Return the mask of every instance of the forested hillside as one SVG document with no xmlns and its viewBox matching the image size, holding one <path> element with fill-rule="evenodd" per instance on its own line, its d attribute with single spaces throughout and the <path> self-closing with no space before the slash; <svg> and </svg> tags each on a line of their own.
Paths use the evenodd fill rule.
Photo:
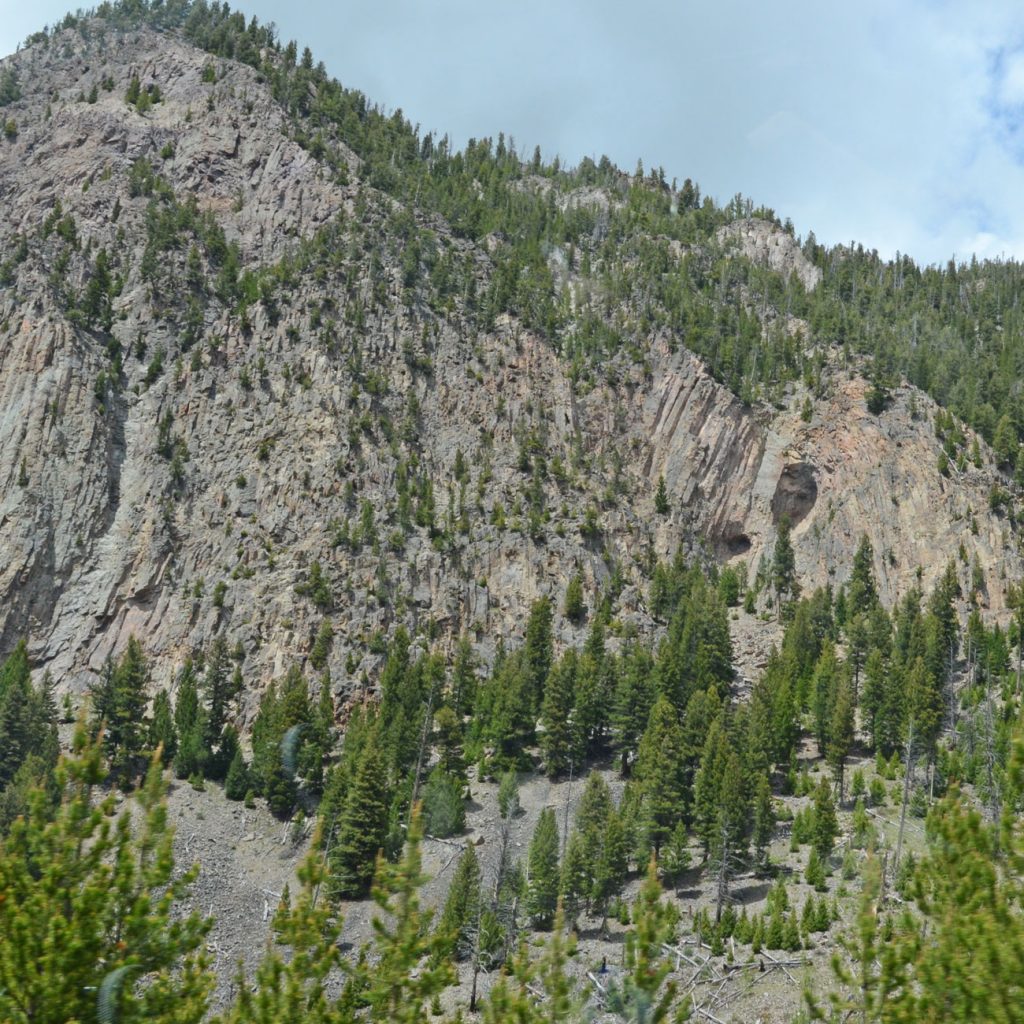
<svg viewBox="0 0 1024 1024">
<path fill-rule="evenodd" d="M 1014 261 L 928 267 L 846 246 L 826 248 L 740 195 L 720 205 L 691 180 L 589 160 L 568 168 L 501 135 L 457 148 L 332 79 L 312 54 L 222 3 L 120 0 L 39 33 L 0 66 L 0 477 L 0 1019 L 16 1021 L 608 1021 L 729 1020 L 1018 1021 L 1020 1008 L 1022 558 L 1017 526 L 1024 478 L 1019 265 Z"/>
</svg>

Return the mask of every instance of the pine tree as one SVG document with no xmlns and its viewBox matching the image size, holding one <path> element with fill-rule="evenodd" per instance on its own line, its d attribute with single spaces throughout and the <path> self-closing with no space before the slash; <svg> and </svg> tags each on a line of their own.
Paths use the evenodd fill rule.
<svg viewBox="0 0 1024 1024">
<path fill-rule="evenodd" d="M 672 965 L 664 956 L 662 947 L 674 939 L 675 921 L 670 907 L 661 901 L 662 891 L 658 882 L 656 860 L 653 855 L 648 864 L 646 877 L 633 909 L 634 928 L 627 933 L 624 960 L 625 971 L 621 983 L 611 986 L 607 1001 L 608 1009 L 623 1020 L 657 1024 L 668 1019 L 676 995 L 677 983 L 667 980 Z M 677 1019 L 682 1017 L 683 1007 Z"/>
<path fill-rule="evenodd" d="M 768 866 L 768 849 L 776 829 L 776 818 L 770 782 L 766 772 L 758 776 L 754 789 L 753 806 L 752 836 L 757 864 L 763 870 Z"/>
<path fill-rule="evenodd" d="M 659 476 L 654 501 L 656 514 L 664 516 L 668 514 L 670 507 L 664 476 Z"/>
<path fill-rule="evenodd" d="M 576 573 L 570 580 L 566 590 L 564 605 L 564 615 L 572 622 L 578 624 L 582 622 L 585 617 L 586 611 L 583 592 L 583 581 L 580 573 Z"/>
<path fill-rule="evenodd" d="M 179 676 L 174 716 L 174 723 L 178 738 L 177 749 L 173 764 L 176 777 L 183 780 L 203 771 L 206 753 L 203 741 L 205 724 L 199 698 L 198 686 L 192 661 L 188 658 Z"/>
<path fill-rule="evenodd" d="M 241 749 L 236 747 L 225 780 L 225 796 L 231 800 L 242 800 L 248 792 L 251 786 L 251 782 L 248 767 Z"/>
<path fill-rule="evenodd" d="M 545 687 L 541 718 L 544 731 L 541 736 L 541 747 L 548 775 L 555 778 L 565 773 L 573 763 L 578 764 L 579 755 L 573 721 L 577 660 L 576 651 L 570 648 L 550 670 Z"/>
<path fill-rule="evenodd" d="M 576 814 L 575 825 L 583 844 L 583 853 L 588 871 L 593 875 L 605 843 L 609 819 L 613 811 L 611 796 L 607 783 L 599 772 L 591 771 L 587 778 Z"/>
<path fill-rule="evenodd" d="M 524 748 L 533 741 L 536 724 L 525 657 L 519 651 L 494 668 L 494 675 L 489 684 L 481 689 L 481 700 L 490 696 L 493 700 L 484 730 L 484 738 L 495 747 L 494 767 L 505 769 L 517 767 L 524 758 Z"/>
<path fill-rule="evenodd" d="M 579 830 L 575 830 L 568 842 L 561 870 L 559 891 L 565 913 L 570 923 L 575 922 L 581 910 L 592 894 L 593 886 L 593 872 L 587 860 L 584 840 Z"/>
<path fill-rule="evenodd" d="M 781 618 L 784 599 L 795 600 L 799 595 L 799 588 L 796 577 L 795 566 L 795 556 L 791 541 L 791 522 L 788 516 L 784 514 L 778 523 L 776 540 L 771 567 L 771 578 Z"/>
<path fill-rule="evenodd" d="M 707 735 L 693 789 L 694 793 L 693 819 L 696 832 L 707 854 L 717 841 L 722 786 L 730 750 L 730 745 L 721 718 L 713 722 Z"/>
<path fill-rule="evenodd" d="M 148 730 L 144 714 L 148 699 L 149 669 L 140 644 L 133 635 L 129 637 L 125 651 L 116 666 L 109 657 L 103 670 L 99 687 L 93 694 L 94 714 L 97 726 L 102 726 L 104 748 L 114 779 L 123 786 L 127 786 L 140 770 Z"/>
<path fill-rule="evenodd" d="M 621 657 L 616 682 L 611 720 L 612 743 L 620 761 L 620 770 L 624 775 L 628 773 L 631 758 L 638 748 L 648 722 L 655 698 L 650 657 L 642 648 L 628 647 Z"/>
<path fill-rule="evenodd" d="M 390 865 L 379 857 L 373 888 L 373 899 L 382 914 L 373 917 L 374 943 L 374 960 L 372 964 L 364 961 L 362 969 L 365 974 L 363 998 L 369 1009 L 368 1019 L 386 1021 L 390 1024 L 425 1024 L 431 1018 L 427 1002 L 454 980 L 454 970 L 443 953 L 446 945 L 444 936 L 429 929 L 431 915 L 420 908 L 420 890 L 426 879 L 422 872 L 421 845 L 422 831 L 418 809 L 413 809 L 403 856 L 398 864 Z"/>
<path fill-rule="evenodd" d="M 492 988 L 483 1011 L 483 1024 L 564 1024 L 581 1018 L 583 1013 L 583 998 L 574 991 L 576 987 L 568 969 L 569 950 L 565 941 L 563 912 L 560 906 L 555 915 L 552 932 L 538 957 L 532 960 L 523 947 L 512 966 L 511 977 L 503 977 Z"/>
<path fill-rule="evenodd" d="M 478 927 L 481 910 L 481 871 L 475 848 L 470 844 L 460 858 L 448 892 L 438 926 L 438 933 L 443 937 L 446 950 L 458 960 L 465 960 L 473 953 L 474 931 Z"/>
<path fill-rule="evenodd" d="M 374 875 L 378 853 L 384 847 L 388 818 L 388 796 L 385 785 L 382 755 L 375 737 L 365 745 L 353 778 L 338 825 L 336 841 L 330 852 L 330 862 L 333 895 L 337 898 L 359 898 L 365 895 Z"/>
<path fill-rule="evenodd" d="M 838 686 L 838 678 L 840 670 L 834 647 L 830 642 L 826 642 L 815 666 L 812 683 L 813 706 L 815 726 L 815 733 L 819 750 L 823 755 L 826 751 L 829 727 Z"/>
<path fill-rule="evenodd" d="M 236 981 L 237 999 L 225 1015 L 216 1019 L 215 1024 L 279 1024 L 286 1021 L 301 1021 L 305 1024 L 350 1024 L 354 1017 L 345 1002 L 345 992 L 337 1001 L 331 997 L 329 978 L 339 964 L 342 921 L 326 901 L 318 904 L 317 895 L 327 876 L 326 867 L 312 851 L 298 870 L 301 889 L 293 901 L 287 886 L 273 919 L 273 932 L 276 943 L 287 950 L 287 956 L 272 947 L 266 951 L 252 980 L 240 973 Z"/>
<path fill-rule="evenodd" d="M 822 778 L 815 790 L 814 799 L 813 832 L 812 843 L 823 863 L 827 863 L 839 831 L 835 808 L 832 798 L 831 789 L 826 779 Z"/>
<path fill-rule="evenodd" d="M 151 750 L 161 749 L 161 764 L 170 765 L 173 761 L 177 748 L 177 734 L 174 723 L 173 709 L 169 695 L 165 689 L 160 689 L 154 697 L 152 715 L 150 723 L 148 741 Z"/>
<path fill-rule="evenodd" d="M 656 852 L 671 834 L 676 823 L 684 812 L 686 801 L 685 784 L 683 774 L 683 747 L 682 734 L 674 708 L 665 697 L 660 697 L 652 708 L 648 725 L 641 742 L 636 773 L 641 789 L 642 814 L 649 841 Z"/>
<path fill-rule="evenodd" d="M 159 765 L 153 764 L 135 798 L 136 814 L 128 806 L 115 818 L 115 794 L 101 790 L 104 779 L 100 750 L 79 727 L 73 743 L 73 754 L 58 765 L 55 781 L 61 799 L 55 807 L 41 788 L 31 793 L 27 814 L 14 823 L 0 847 L 0 1020 L 41 1023 L 96 1020 L 98 992 L 124 1020 L 199 1024 L 206 1015 L 206 1000 L 213 982 L 204 948 L 211 921 L 179 911 L 197 872 L 176 872 Z M 129 976 L 117 992 L 118 971 L 131 965 Z M 147 975 L 144 986 L 131 984 L 141 974 Z"/>
<path fill-rule="evenodd" d="M 849 584 L 847 590 L 847 604 L 857 614 L 869 612 L 878 601 L 877 588 L 874 575 L 873 561 L 874 557 L 873 548 L 867 535 L 863 533 L 854 556 Z"/>
<path fill-rule="evenodd" d="M 523 652 L 525 673 L 526 692 L 534 720 L 538 715 L 543 697 L 545 684 L 553 662 L 553 616 L 550 598 L 541 597 L 532 604 L 526 628 Z"/>
<path fill-rule="evenodd" d="M 434 721 L 436 743 L 439 765 L 446 774 L 465 783 L 466 779 L 466 766 L 462 738 L 462 722 L 452 707 L 446 704 L 437 711 Z"/>
<path fill-rule="evenodd" d="M 727 753 L 718 792 L 718 804 L 714 827 L 708 846 L 709 866 L 716 878 L 716 924 L 720 919 L 728 899 L 730 883 L 745 861 L 748 850 L 748 828 L 749 812 L 744 790 L 743 772 L 737 754 L 731 750 Z"/>
<path fill-rule="evenodd" d="M 630 844 L 622 818 L 614 809 L 609 815 L 603 839 L 603 844 L 594 870 L 591 894 L 593 905 L 603 918 L 607 915 L 609 903 L 620 894 L 627 879 Z"/>
<path fill-rule="evenodd" d="M 848 678 L 839 683 L 837 696 L 833 706 L 828 731 L 828 740 L 826 746 L 826 759 L 836 778 L 840 804 L 844 798 L 844 771 L 845 761 L 854 742 L 854 710 L 852 684 Z"/>
<path fill-rule="evenodd" d="M 577 660 L 574 699 L 573 732 L 580 760 L 599 756 L 606 750 L 614 685 L 614 670 L 607 660 L 596 658 L 588 643 L 587 647 Z"/>
<path fill-rule="evenodd" d="M 462 636 L 458 641 L 451 679 L 451 702 L 456 715 L 460 718 L 472 712 L 476 699 L 478 683 L 476 672 L 476 662 L 471 643 L 467 636 Z"/>
<path fill-rule="evenodd" d="M 528 858 L 528 871 L 529 877 L 526 901 L 526 911 L 534 926 L 540 930 L 549 930 L 554 919 L 559 891 L 559 865 L 558 860 L 559 838 L 554 811 L 549 807 L 542 810 L 529 847 Z"/>
</svg>

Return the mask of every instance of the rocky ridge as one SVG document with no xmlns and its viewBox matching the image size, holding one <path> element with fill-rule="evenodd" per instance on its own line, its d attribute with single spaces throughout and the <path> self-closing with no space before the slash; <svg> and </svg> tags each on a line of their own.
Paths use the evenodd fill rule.
<svg viewBox="0 0 1024 1024">
<path fill-rule="evenodd" d="M 326 666 L 344 694 L 375 679 L 374 639 L 401 621 L 442 642 L 469 630 L 487 658 L 499 636 L 516 642 L 532 599 L 547 592 L 559 603 L 569 578 L 579 571 L 590 603 L 618 575 L 617 620 L 643 633 L 658 628 L 646 610 L 644 578 L 653 557 L 668 557 L 680 546 L 756 566 L 770 555 L 780 515 L 793 519 L 797 567 L 805 587 L 842 582 L 862 532 L 870 536 L 883 598 L 889 603 L 919 581 L 926 589 L 954 558 L 965 577 L 975 560 L 984 572 L 983 604 L 1002 615 L 1005 585 L 1023 572 L 1012 531 L 987 501 L 1001 479 L 983 442 L 983 464 L 939 473 L 934 403 L 909 387 L 898 388 L 880 416 L 867 413 L 864 381 L 831 360 L 819 395 L 792 387 L 778 407 L 747 406 L 708 374 L 679 337 L 653 336 L 644 359 L 603 380 L 580 383 L 565 360 L 513 316 L 501 315 L 490 333 L 474 332 L 459 313 L 403 303 L 402 243 L 388 236 L 395 204 L 363 181 L 354 154 L 344 183 L 291 136 L 287 119 L 254 69 L 207 55 L 173 38 L 143 28 L 129 33 L 65 31 L 6 60 L 22 82 L 22 97 L 7 109 L 19 131 L 0 148 L 3 252 L 29 238 L 29 253 L 0 295 L 0 647 L 28 634 L 33 657 L 66 688 L 81 693 L 132 632 L 143 640 L 158 683 L 168 682 L 186 655 L 222 631 L 243 659 L 250 696 L 294 661 L 306 661 L 324 617 L 335 635 Z M 204 304 L 191 328 L 201 341 L 188 346 L 190 250 L 185 242 L 159 255 L 169 286 L 144 277 L 151 197 L 132 192 L 143 159 L 182 203 L 211 216 L 246 269 L 296 257 L 281 273 L 280 299 L 249 306 L 248 323 L 224 305 Z M 817 275 L 788 235 L 766 223 L 743 221 L 724 232 L 745 254 L 814 288 Z M 109 332 L 82 325 L 62 291 L 84 291 L 99 247 L 115 252 L 121 284 Z M 430 479 L 437 523 L 471 521 L 442 544 L 430 528 L 397 529 L 396 485 L 402 471 Z M 535 538 L 527 523 L 531 480 L 518 455 L 525 448 L 542 450 L 549 473 L 540 483 L 546 524 Z M 444 251 L 488 278 L 491 256 L 427 217 Z M 300 262 L 301 244 L 335 229 L 334 269 Z M 131 78 L 159 86 L 161 100 L 142 114 L 123 100 Z M 333 599 L 320 608 L 300 591 L 316 562 L 327 574 Z M 653 495 L 662 475 L 671 498 L 669 515 L 655 515 Z M 109 386 L 111 342 L 123 353 L 122 383 Z M 370 529 L 359 546 L 337 539 L 367 516 Z M 77 244 L 60 244 L 60 218 L 71 216 Z M 344 316 L 358 300 L 371 312 L 354 328 Z M 577 640 L 573 624 L 559 621 L 561 643 Z M 183 457 L 176 465 L 166 452 L 179 440 Z M 602 205 L 599 189 L 579 200 Z M 459 452 L 469 470 L 456 479 Z"/>
</svg>

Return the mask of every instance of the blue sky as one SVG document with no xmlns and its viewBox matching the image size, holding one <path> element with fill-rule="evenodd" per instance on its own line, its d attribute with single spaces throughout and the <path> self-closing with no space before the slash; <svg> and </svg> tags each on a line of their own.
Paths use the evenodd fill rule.
<svg viewBox="0 0 1024 1024">
<path fill-rule="evenodd" d="M 722 202 L 740 191 L 828 243 L 856 240 L 889 256 L 900 250 L 925 263 L 992 255 L 1024 258 L 1024 4 L 1002 0 L 867 0 L 845 5 L 798 0 L 692 2 L 688 0 L 636 0 L 629 5 L 608 0 L 525 0 L 501 5 L 459 0 L 352 0 L 344 5 L 321 1 L 244 0 L 239 9 L 276 24 L 281 37 L 309 45 L 332 74 L 431 130 L 447 131 L 456 142 L 505 130 L 527 152 L 535 145 L 569 163 L 606 154 L 625 169 L 662 166 L 669 179 L 691 177 Z M 64 14 L 66 2 L 39 0 L 29 7 L 0 0 L 0 52 L 11 52 L 28 33 Z"/>
</svg>

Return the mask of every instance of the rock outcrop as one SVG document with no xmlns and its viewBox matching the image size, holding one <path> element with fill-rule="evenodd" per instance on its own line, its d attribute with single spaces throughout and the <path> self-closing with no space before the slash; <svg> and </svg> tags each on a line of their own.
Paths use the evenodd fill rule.
<svg viewBox="0 0 1024 1024">
<path fill-rule="evenodd" d="M 902 387 L 879 417 L 866 412 L 863 381 L 833 368 L 807 421 L 799 388 L 787 394 L 784 409 L 745 406 L 674 339 L 653 338 L 643 360 L 588 384 L 548 345 L 508 315 L 480 334 L 457 312 L 403 297 L 402 246 L 390 232 L 395 203 L 360 179 L 359 161 L 349 152 L 347 176 L 331 170 L 291 135 L 287 119 L 257 72 L 151 31 L 64 33 L 11 57 L 24 93 L 9 109 L 19 131 L 0 151 L 3 253 L 28 252 L 12 264 L 0 303 L 0 650 L 27 633 L 34 658 L 66 689 L 81 692 L 132 633 L 143 639 L 158 682 L 168 682 L 186 655 L 222 633 L 241 660 L 250 695 L 295 660 L 306 660 L 325 618 L 335 635 L 326 664 L 340 691 L 372 683 L 380 660 L 374 640 L 401 621 L 437 639 L 472 633 L 486 658 L 499 638 L 520 637 L 531 600 L 544 593 L 561 602 L 568 578 L 580 572 L 589 603 L 617 576 L 619 622 L 642 632 L 656 629 L 645 608 L 646 568 L 680 547 L 757 566 L 771 552 L 780 515 L 789 515 L 804 587 L 842 582 L 862 533 L 872 541 L 883 598 L 890 602 L 919 581 L 926 589 L 950 560 L 983 566 L 989 609 L 1003 611 L 1005 583 L 1023 571 L 1009 526 L 987 503 L 998 476 L 990 461 L 940 475 L 931 401 Z M 747 220 L 723 230 L 745 255 L 815 288 L 820 275 L 786 233 Z M 225 261 L 237 258 L 239 271 L 276 265 L 276 292 L 238 309 L 210 300 Z M 118 284 L 109 328 L 84 321 L 78 306 L 99 250 L 110 252 Z M 483 285 L 493 268 L 489 248 L 456 237 L 434 218 L 427 221 L 443 252 L 475 269 Z M 123 100 L 130 78 L 159 85 L 161 100 L 143 115 Z M 188 230 L 160 249 L 161 210 L 173 210 Z M 604 210 L 616 203 L 594 187 L 572 201 Z M 660 476 L 667 482 L 671 511 L 656 516 L 653 496 Z M 314 601 L 307 586 L 318 565 L 329 596 Z M 581 639 L 559 616 L 560 640 Z"/>
</svg>

